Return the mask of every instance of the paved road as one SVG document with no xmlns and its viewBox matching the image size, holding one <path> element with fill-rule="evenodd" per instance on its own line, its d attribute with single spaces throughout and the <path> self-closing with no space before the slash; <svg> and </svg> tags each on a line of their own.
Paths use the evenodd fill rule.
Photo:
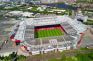
<svg viewBox="0 0 93 61">
<path fill-rule="evenodd" d="M 10 40 L 5 44 L 4 44 L 0 51 L 0 55 L 3 55 L 5 53 L 17 52 L 19 47 L 20 46 L 14 47 L 13 46 L 12 40 L 11 42 Z"/>
</svg>

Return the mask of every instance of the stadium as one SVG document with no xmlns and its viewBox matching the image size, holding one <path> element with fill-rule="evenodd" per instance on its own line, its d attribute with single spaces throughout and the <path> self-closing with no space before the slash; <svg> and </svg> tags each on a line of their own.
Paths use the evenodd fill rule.
<svg viewBox="0 0 93 61">
<path fill-rule="evenodd" d="M 85 25 L 84 25 L 80 22 L 78 22 L 75 18 L 74 20 L 69 17 L 65 15 L 63 16 L 50 16 L 35 18 L 25 18 L 21 21 L 17 23 L 13 26 L 12 32 L 10 34 L 10 39 L 17 44 L 20 43 L 20 45 L 22 49 L 27 51 L 31 53 L 33 55 L 42 53 L 46 53 L 52 51 L 60 51 L 72 49 L 76 48 L 76 47 L 80 42 L 82 38 L 81 38 L 83 33 L 87 30 Z"/>
</svg>

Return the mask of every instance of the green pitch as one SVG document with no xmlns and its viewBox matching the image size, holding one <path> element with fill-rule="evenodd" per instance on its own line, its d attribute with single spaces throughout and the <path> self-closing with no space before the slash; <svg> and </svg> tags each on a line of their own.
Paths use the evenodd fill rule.
<svg viewBox="0 0 93 61">
<path fill-rule="evenodd" d="M 53 29 L 49 30 L 40 30 L 35 33 L 35 38 L 39 38 L 46 37 L 55 36 L 59 36 L 64 35 L 64 32 L 61 31 L 61 29 Z"/>
</svg>

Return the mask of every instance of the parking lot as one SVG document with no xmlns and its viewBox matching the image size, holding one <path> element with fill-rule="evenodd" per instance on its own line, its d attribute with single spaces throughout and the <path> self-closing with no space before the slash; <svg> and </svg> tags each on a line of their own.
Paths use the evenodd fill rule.
<svg viewBox="0 0 93 61">
<path fill-rule="evenodd" d="M 9 33 L 10 33 L 13 26 L 13 25 L 18 21 L 14 19 L 16 18 L 11 18 L 5 17 L 3 14 L 3 16 L 0 20 L 0 49 L 1 47 L 0 52 L 1 53 L 12 51 L 16 51 L 17 49 L 13 47 L 13 42 L 11 42 L 11 40 L 9 38 Z M 4 12 L 4 14 L 5 14 L 5 13 Z"/>
<path fill-rule="evenodd" d="M 84 35 L 83 40 L 81 46 L 82 47 L 93 46 L 93 33 L 92 35 L 89 28 L 85 33 L 85 37 Z"/>
</svg>

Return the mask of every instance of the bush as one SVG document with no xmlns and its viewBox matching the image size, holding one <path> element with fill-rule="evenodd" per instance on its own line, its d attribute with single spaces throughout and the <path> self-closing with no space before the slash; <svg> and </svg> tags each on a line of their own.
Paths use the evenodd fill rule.
<svg viewBox="0 0 93 61">
<path fill-rule="evenodd" d="M 8 56 L 2 57 L 0 57 L 0 61 L 14 61 L 12 60 L 17 61 L 24 61 L 26 58 L 27 57 L 22 55 L 18 56 L 17 53 L 14 52 Z"/>
</svg>

